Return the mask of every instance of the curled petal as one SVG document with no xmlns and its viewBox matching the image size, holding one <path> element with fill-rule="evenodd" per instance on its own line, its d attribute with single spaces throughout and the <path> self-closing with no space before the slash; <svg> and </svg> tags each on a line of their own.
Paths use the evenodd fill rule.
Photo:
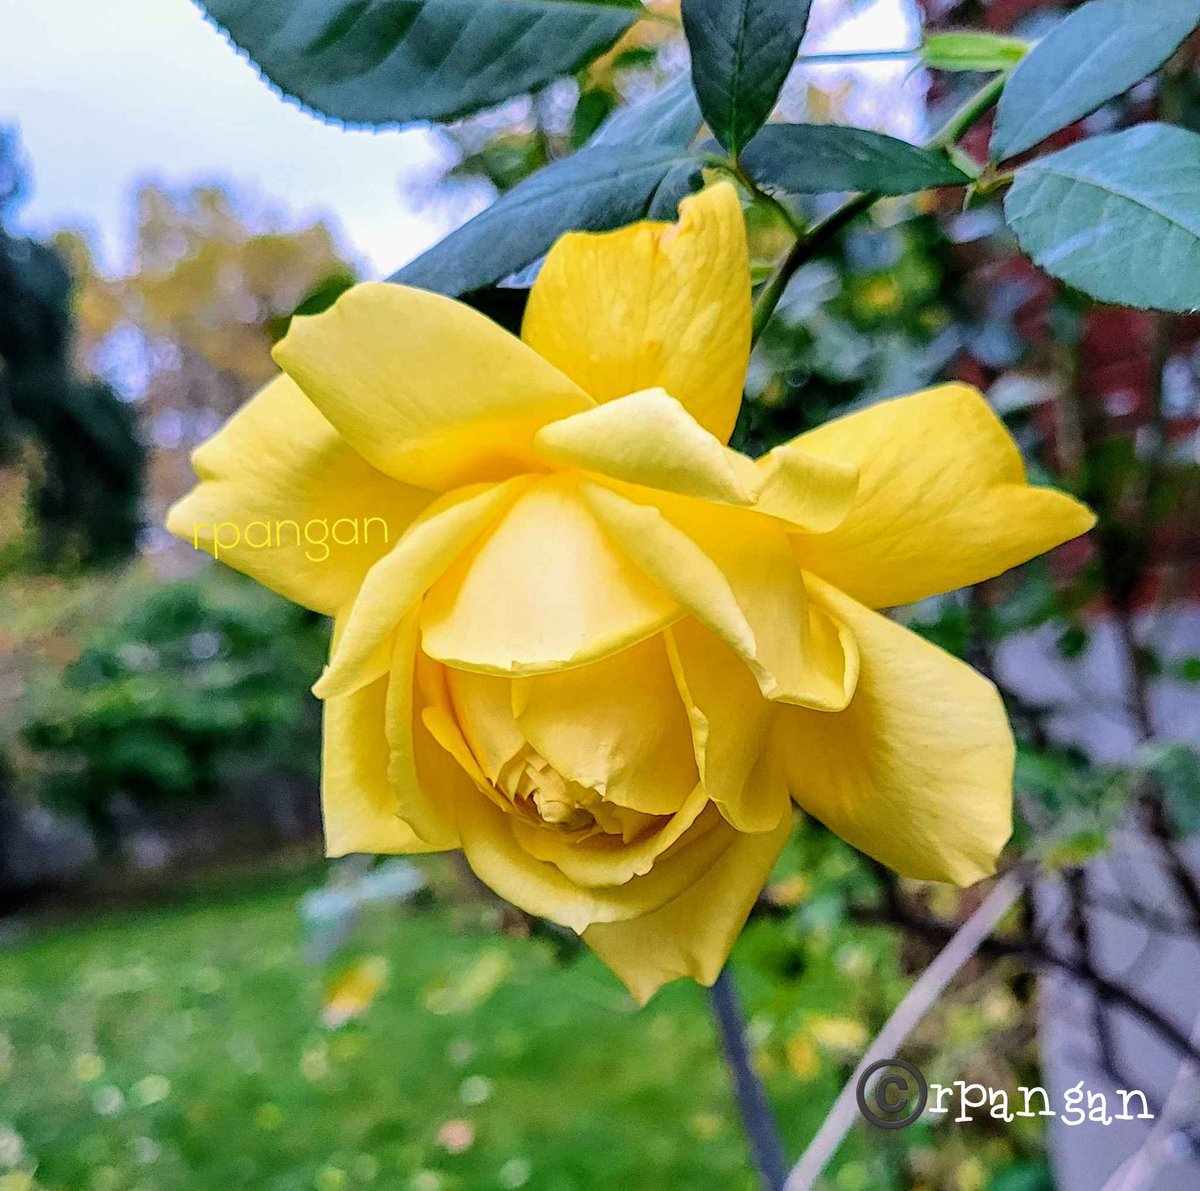
<svg viewBox="0 0 1200 1191">
<path fill-rule="evenodd" d="M 516 759 L 528 743 L 518 728 L 513 712 L 512 680 L 507 677 L 437 666 L 446 692 L 446 709 L 459 726 L 464 740 L 486 780 L 497 785 L 504 769 Z"/>
<path fill-rule="evenodd" d="M 200 483 L 171 509 L 166 522 L 171 532 L 300 605 L 332 615 L 352 599 L 366 573 L 432 499 L 429 493 L 398 482 L 374 468 L 346 442 L 289 378 L 281 376 L 267 384 L 192 456 Z"/>
<path fill-rule="evenodd" d="M 807 453 L 853 465 L 860 471 L 858 495 L 843 523 L 826 534 L 796 536 L 792 541 L 803 566 L 870 607 L 897 606 L 985 580 L 1090 530 L 1096 519 L 1085 505 L 1058 491 L 1028 486 L 1017 446 L 980 393 L 964 385 L 949 385 L 880 404 L 803 434 L 791 444 Z"/>
<path fill-rule="evenodd" d="M 608 534 L 659 585 L 702 624 L 723 640 L 750 668 L 763 694 L 770 699 L 831 710 L 846 706 L 852 693 L 857 671 L 850 634 L 812 633 L 804 585 L 784 532 L 775 522 L 759 515 L 674 497 L 661 497 L 653 505 L 637 503 L 622 493 L 585 480 L 580 489 Z"/>
<path fill-rule="evenodd" d="M 330 665 L 313 689 L 320 698 L 349 693 L 380 677 L 387 669 L 392 651 L 391 637 L 398 625 L 457 557 L 489 526 L 516 497 L 527 481 L 519 478 L 497 485 L 462 489 L 433 503 L 392 549 L 368 573 L 345 619 L 345 628 L 333 651 Z"/>
<path fill-rule="evenodd" d="M 470 307 L 437 294 L 388 283 L 366 283 L 351 288 L 323 313 L 293 319 L 286 337 L 273 349 L 275 359 L 350 444 L 381 471 L 413 485 L 439 491 L 464 484 L 500 480 L 538 467 L 530 445 L 533 434 L 546 422 L 586 409 L 593 403 L 573 382 L 515 337 Z"/>
<path fill-rule="evenodd" d="M 852 466 L 812 456 L 796 448 L 781 449 L 757 463 L 726 446 L 696 422 L 680 402 L 660 388 L 625 396 L 543 427 L 535 437 L 535 447 L 549 460 L 652 489 L 740 507 L 752 508 L 814 533 L 834 529 L 847 514 L 857 487 L 857 470 Z"/>
<path fill-rule="evenodd" d="M 812 597 L 855 634 L 861 655 L 861 669 L 855 697 L 844 711 L 831 715 L 794 708 L 781 709 L 774 740 L 798 804 L 854 846 L 906 877 L 969 884 L 990 874 L 1011 832 L 1014 743 L 1003 707 L 994 686 L 968 666 L 830 586 L 808 577 Z"/>
<path fill-rule="evenodd" d="M 680 807 L 656 827 L 627 842 L 605 842 L 600 846 L 589 846 L 588 842 L 575 841 L 552 829 L 514 819 L 512 825 L 516 839 L 531 856 L 553 864 L 577 885 L 590 888 L 604 888 L 623 885 L 648 874 L 667 850 L 677 844 L 693 826 L 709 804 L 705 791 L 698 784 Z"/>
<path fill-rule="evenodd" d="M 600 403 L 658 386 L 675 396 L 703 427 L 725 443 L 732 431 L 740 406 L 750 345 L 750 277 L 744 221 L 734 186 L 724 181 L 682 201 L 678 224 L 642 222 L 605 234 L 571 233 L 561 238 L 550 251 L 531 292 L 522 330 L 523 339 Z"/>
<path fill-rule="evenodd" d="M 780 774 L 770 772 L 763 762 L 770 730 L 776 714 L 775 706 L 763 697 L 748 667 L 720 639 L 692 618 L 686 618 L 667 631 L 674 677 L 690 716 L 695 759 L 706 794 L 713 800 L 729 823 L 742 832 L 771 831 L 790 810 L 787 784 Z"/>
<path fill-rule="evenodd" d="M 785 844 L 791 829 L 791 816 L 786 816 L 772 831 L 743 835 L 723 823 L 718 832 L 725 846 L 702 876 L 657 910 L 640 917 L 593 925 L 584 932 L 584 940 L 626 985 L 638 1003 L 645 1004 L 665 982 L 688 976 L 708 986 L 715 982 L 760 891 Z"/>
</svg>

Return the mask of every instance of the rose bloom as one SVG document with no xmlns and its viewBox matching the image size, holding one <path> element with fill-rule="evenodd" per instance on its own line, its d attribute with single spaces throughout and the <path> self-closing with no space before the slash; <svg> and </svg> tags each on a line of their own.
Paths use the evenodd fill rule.
<svg viewBox="0 0 1200 1191">
<path fill-rule="evenodd" d="M 171 511 L 170 529 L 211 550 L 213 524 L 384 518 L 393 532 L 336 546 L 319 562 L 285 534 L 273 549 L 223 546 L 221 558 L 292 600 L 335 618 L 331 662 L 314 690 L 326 701 L 322 790 L 328 854 L 461 851 L 478 877 L 512 904 L 577 931 L 641 1001 L 680 975 L 713 982 L 790 832 L 793 802 L 853 845 L 906 877 L 968 884 L 989 874 L 1010 834 L 1013 741 L 997 692 L 984 677 L 875 611 L 988 579 L 1091 528 L 1093 515 L 1068 495 L 1029 486 L 1015 444 L 978 392 L 957 384 L 886 402 L 818 428 L 753 461 L 725 446 L 739 412 L 751 338 L 750 279 L 743 217 L 734 187 L 722 182 L 682 202 L 678 224 L 643 222 L 606 235 L 568 234 L 552 248 L 532 290 L 520 340 L 458 301 L 394 284 L 359 284 L 322 314 L 296 318 L 274 354 L 283 371 L 194 454 L 200 484 Z"/>
</svg>

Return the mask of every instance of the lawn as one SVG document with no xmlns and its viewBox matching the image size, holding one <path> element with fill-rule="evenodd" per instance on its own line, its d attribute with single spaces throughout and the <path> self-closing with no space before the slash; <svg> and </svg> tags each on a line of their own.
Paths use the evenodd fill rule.
<svg viewBox="0 0 1200 1191">
<path fill-rule="evenodd" d="M 40 931 L 0 952 L 0 1191 L 231 1191 L 349 1191 L 360 1188 L 441 1191 L 465 1189 L 750 1191 L 754 1185 L 701 991 L 687 983 L 670 986 L 641 1013 L 590 955 L 562 965 L 548 942 L 499 935 L 481 910 L 468 911 L 442 894 L 415 905 L 382 907 L 365 915 L 348 947 L 322 966 L 308 960 L 297 897 L 324 878 L 321 869 L 221 889 L 152 910 L 126 911 Z M 903 987 L 881 941 L 847 961 L 844 946 L 826 948 L 828 963 L 806 954 L 803 976 L 767 977 L 781 932 L 766 926 L 743 940 L 738 952 L 755 1041 L 793 1151 L 811 1134 L 862 1044 L 864 1024 L 842 1014 L 871 1000 L 868 1017 L 879 1016 Z M 860 1156 L 880 1140 L 856 1138 L 844 1156 L 836 1185 L 844 1191 L 881 1188 L 892 1181 Z"/>
</svg>

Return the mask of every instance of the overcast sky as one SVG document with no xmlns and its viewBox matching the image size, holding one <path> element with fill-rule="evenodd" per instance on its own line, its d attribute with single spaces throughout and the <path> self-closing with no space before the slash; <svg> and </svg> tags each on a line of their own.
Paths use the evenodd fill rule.
<svg viewBox="0 0 1200 1191">
<path fill-rule="evenodd" d="M 446 150 L 426 129 L 373 133 L 333 128 L 277 98 L 187 0 L 0 0 L 0 122 L 17 122 L 33 171 L 33 195 L 21 213 L 25 227 L 40 232 L 64 226 L 81 226 L 95 235 L 110 265 L 118 264 L 127 239 L 131 192 L 140 179 L 153 179 L 176 185 L 199 180 L 223 180 L 277 205 L 296 221 L 319 212 L 339 229 L 346 248 L 373 274 L 389 273 L 436 239 L 456 215 L 412 207 L 412 180 L 435 175 Z M 907 0 L 877 0 L 873 7 L 808 49 L 881 48 L 912 44 L 915 34 Z M 899 85 L 908 67 L 894 63 L 877 69 L 879 81 Z M 838 0 L 816 0 L 813 29 L 823 24 L 820 11 L 838 8 Z"/>
</svg>

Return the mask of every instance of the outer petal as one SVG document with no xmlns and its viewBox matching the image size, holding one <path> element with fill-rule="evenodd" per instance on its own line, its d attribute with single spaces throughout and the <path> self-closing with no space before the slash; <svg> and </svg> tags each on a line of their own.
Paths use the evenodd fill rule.
<svg viewBox="0 0 1200 1191">
<path fill-rule="evenodd" d="M 544 673 L 598 659 L 656 633 L 680 613 L 677 604 L 643 575 L 599 528 L 586 505 L 580 500 L 574 476 L 540 479 L 523 494 L 477 549 L 465 554 L 431 590 L 423 616 L 423 646 L 427 654 L 458 668 L 495 673 Z"/>
<path fill-rule="evenodd" d="M 790 809 L 787 784 L 779 774 L 769 778 L 759 765 L 776 712 L 774 705 L 764 698 L 747 666 L 720 639 L 689 617 L 668 630 L 667 635 L 676 682 L 691 719 L 695 758 L 705 790 L 731 825 L 744 832 L 770 831 Z"/>
<path fill-rule="evenodd" d="M 313 688 L 320 698 L 349 693 L 377 679 L 387 670 L 391 654 L 391 637 L 398 625 L 440 575 L 478 537 L 517 495 L 527 481 L 519 478 L 499 485 L 468 488 L 449 495 L 431 505 L 394 547 L 368 573 L 346 619 L 345 628 L 333 652 L 330 665 Z"/>
<path fill-rule="evenodd" d="M 795 448 L 777 451 L 758 464 L 728 447 L 697 423 L 677 400 L 660 388 L 626 396 L 543 427 L 534 438 L 538 451 L 552 461 L 666 492 L 748 508 L 784 519 L 807 531 L 826 532 L 843 521 L 857 490 L 857 470 L 851 466 L 807 455 Z"/>
<path fill-rule="evenodd" d="M 427 492 L 401 484 L 378 471 L 344 442 L 333 427 L 290 379 L 282 375 L 265 386 L 192 456 L 201 483 L 171 509 L 166 524 L 172 532 L 297 603 L 329 615 L 351 600 L 367 570 L 387 551 L 431 498 Z M 354 544 L 328 543 L 330 528 L 347 518 L 356 526 Z"/>
<path fill-rule="evenodd" d="M 830 533 L 793 539 L 802 565 L 873 608 L 900 605 L 987 579 L 1083 533 L 1093 526 L 1096 518 L 1083 504 L 1060 492 L 1028 486 L 1019 452 L 1004 426 L 976 390 L 960 385 L 950 385 L 878 405 L 828 424 L 797 438 L 793 444 L 812 454 L 857 465 L 861 474 L 858 496 L 844 522 Z"/>
<path fill-rule="evenodd" d="M 728 440 L 739 410 L 750 346 L 750 280 L 744 223 L 736 190 L 724 181 L 682 201 L 679 224 L 643 222 L 606 234 L 569 233 L 550 250 L 531 293 L 523 328 L 523 339 L 600 402 L 659 386 L 679 399 L 699 423 L 723 442 Z"/>
<path fill-rule="evenodd" d="M 722 825 L 727 846 L 703 877 L 658 910 L 637 919 L 594 924 L 584 934 L 584 940 L 621 979 L 638 1002 L 644 1005 L 664 983 L 687 975 L 708 986 L 716 980 L 759 893 L 786 842 L 791 829 L 791 816 L 785 816 L 773 831 L 747 835 Z"/>
<path fill-rule="evenodd" d="M 513 336 L 473 309 L 440 295 L 387 283 L 367 283 L 352 288 L 324 313 L 294 319 L 286 337 L 274 348 L 274 357 L 350 444 L 381 471 L 419 486 L 439 490 L 467 483 L 501 479 L 530 469 L 532 435 L 543 423 L 588 408 L 592 403 L 571 381 Z"/>
<path fill-rule="evenodd" d="M 447 804 L 449 792 L 422 778 L 422 755 L 438 751 L 418 713 L 417 689 L 418 611 L 414 608 L 404 618 L 394 636 L 394 649 L 387 683 L 384 715 L 388 751 L 387 774 L 398 813 L 431 850 L 451 848 L 459 844 L 453 808 Z"/>
<path fill-rule="evenodd" d="M 748 665 L 767 698 L 833 710 L 847 705 L 857 676 L 857 658 L 841 649 L 843 641 L 853 645 L 849 634 L 812 636 L 803 582 L 782 530 L 767 517 L 669 496 L 647 506 L 598 484 L 582 482 L 581 491 L 609 535 L 655 581 L 724 642 Z"/>
<path fill-rule="evenodd" d="M 990 874 L 1011 832 L 1014 743 L 1001 700 L 992 684 L 961 662 L 833 588 L 809 578 L 810 593 L 855 633 L 861 653 L 861 673 L 854 699 L 845 711 L 831 716 L 795 708 L 782 708 L 775 736 L 796 802 L 848 842 L 907 877 L 969 884 Z"/>
<path fill-rule="evenodd" d="M 324 740 L 322 760 L 322 799 L 326 852 L 331 857 L 357 852 L 374 853 L 418 853 L 437 849 L 423 840 L 398 815 L 399 804 L 388 778 L 388 744 L 385 732 L 385 707 L 389 680 L 384 678 L 353 694 L 328 701 L 324 708 Z"/>
</svg>

